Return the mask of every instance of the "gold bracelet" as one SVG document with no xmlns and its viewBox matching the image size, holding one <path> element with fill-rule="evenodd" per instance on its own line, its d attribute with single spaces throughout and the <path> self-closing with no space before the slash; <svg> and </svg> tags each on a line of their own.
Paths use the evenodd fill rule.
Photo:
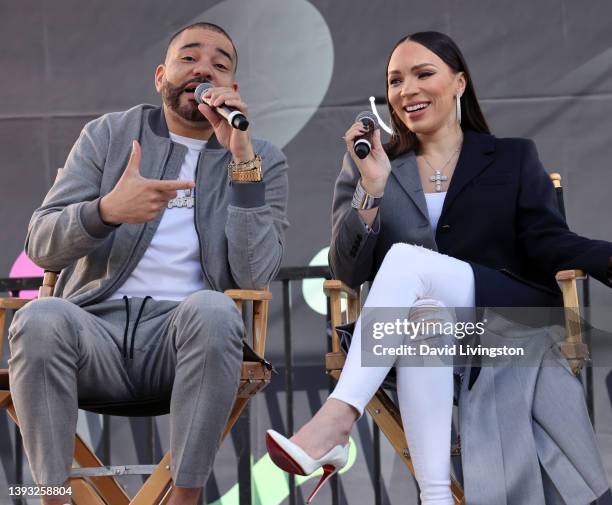
<svg viewBox="0 0 612 505">
<path fill-rule="evenodd" d="M 233 183 L 247 183 L 258 182 L 262 181 L 262 175 L 261 166 L 252 170 L 236 172 L 232 173 L 230 178 Z"/>
<path fill-rule="evenodd" d="M 228 169 L 232 171 L 246 171 L 251 170 L 261 165 L 262 160 L 260 156 L 256 155 L 253 159 L 245 161 L 237 162 L 233 160 L 228 164 Z"/>
<path fill-rule="evenodd" d="M 243 162 L 238 162 L 231 161 L 228 166 L 228 175 L 231 181 L 240 183 L 245 182 L 245 183 L 252 182 L 258 182 L 262 180 L 262 158 L 257 154 L 254 159 Z"/>
</svg>

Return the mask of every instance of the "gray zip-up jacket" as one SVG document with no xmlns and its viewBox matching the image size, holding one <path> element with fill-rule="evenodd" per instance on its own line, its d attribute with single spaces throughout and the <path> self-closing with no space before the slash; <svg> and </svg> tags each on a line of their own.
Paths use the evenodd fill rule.
<svg viewBox="0 0 612 505">
<path fill-rule="evenodd" d="M 25 248 L 31 260 L 46 270 L 61 271 L 55 294 L 82 306 L 104 300 L 127 279 L 147 249 L 161 219 L 161 214 L 156 219 L 145 224 L 123 224 L 117 227 L 106 225 L 100 218 L 99 199 L 113 189 L 127 165 L 133 139 L 139 140 L 142 148 L 141 173 L 145 178 L 170 180 L 178 177 L 187 148 L 170 140 L 162 108 L 150 105 L 140 105 L 126 111 L 106 114 L 85 126 L 42 204 L 34 213 L 29 225 Z M 231 288 L 253 289 L 265 287 L 277 273 L 282 260 L 284 232 L 287 227 L 286 210 L 288 186 L 286 158 L 278 148 L 263 140 L 252 139 L 254 151 L 263 158 L 263 183 L 230 184 L 227 169 L 232 155 L 212 136 L 199 158 L 196 171 L 195 226 L 200 242 L 201 261 L 204 278 L 213 289 L 221 291 Z"/>
</svg>

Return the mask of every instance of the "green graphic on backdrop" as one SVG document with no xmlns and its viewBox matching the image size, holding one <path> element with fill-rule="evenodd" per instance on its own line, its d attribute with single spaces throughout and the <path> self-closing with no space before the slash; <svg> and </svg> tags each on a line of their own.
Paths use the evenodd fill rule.
<svg viewBox="0 0 612 505">
<path fill-rule="evenodd" d="M 253 505 L 278 505 L 285 501 L 289 495 L 288 474 L 276 467 L 267 454 L 252 466 L 252 493 Z M 235 484 L 221 497 L 216 501 L 211 503 L 211 505 L 239 505 L 239 493 L 238 484 Z M 351 468 L 356 461 L 357 453 L 356 444 L 351 437 L 350 442 L 349 458 L 347 464 L 339 473 L 342 474 Z M 297 487 L 314 478 L 322 475 L 322 468 L 316 472 L 308 476 L 296 476 L 295 483 Z"/>
<path fill-rule="evenodd" d="M 326 296 L 323 290 L 324 278 L 315 278 L 313 279 L 305 279 L 302 283 L 302 290 L 303 296 L 307 304 L 311 309 L 320 314 L 325 315 L 327 305 Z M 325 247 L 316 254 L 309 263 L 309 266 L 328 266 L 328 256 L 329 246 Z M 346 300 L 341 300 L 341 309 L 342 311 L 346 310 Z"/>
</svg>

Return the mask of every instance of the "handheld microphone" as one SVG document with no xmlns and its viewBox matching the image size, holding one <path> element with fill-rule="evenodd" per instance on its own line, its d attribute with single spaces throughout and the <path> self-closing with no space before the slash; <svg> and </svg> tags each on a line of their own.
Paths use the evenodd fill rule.
<svg viewBox="0 0 612 505">
<path fill-rule="evenodd" d="M 364 159 L 370 154 L 372 146 L 372 137 L 374 130 L 378 128 L 378 124 L 376 116 L 371 111 L 363 111 L 358 114 L 355 121 L 363 124 L 367 131 L 364 135 L 357 137 L 354 141 L 353 148 L 355 153 L 359 159 Z"/>
<path fill-rule="evenodd" d="M 213 107 L 215 111 L 225 118 L 230 125 L 234 128 L 244 131 L 248 129 L 249 122 L 245 115 L 240 111 L 232 107 L 222 105 L 218 107 Z M 194 93 L 195 98 L 198 103 L 203 103 L 210 106 L 210 104 L 205 101 L 203 94 L 209 89 L 214 88 L 213 84 L 205 82 L 198 85 L 195 90 Z"/>
</svg>

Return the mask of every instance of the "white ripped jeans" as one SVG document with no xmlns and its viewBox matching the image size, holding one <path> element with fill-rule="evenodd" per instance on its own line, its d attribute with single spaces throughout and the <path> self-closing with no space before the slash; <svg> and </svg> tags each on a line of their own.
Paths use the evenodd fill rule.
<svg viewBox="0 0 612 505">
<path fill-rule="evenodd" d="M 453 367 L 449 365 L 430 367 L 396 366 L 399 404 L 402 419 L 423 505 L 454 505 L 450 488 L 450 454 L 453 393 Z M 475 293 L 473 271 L 468 263 L 418 246 L 400 243 L 393 245 L 385 257 L 372 285 L 365 303 L 365 307 L 413 307 L 418 300 L 431 299 L 448 307 L 473 307 Z M 337 386 L 329 397 L 344 401 L 363 413 L 366 406 L 389 372 L 390 367 L 362 367 L 361 362 L 361 337 L 360 322 L 358 320 L 343 370 Z"/>
</svg>

